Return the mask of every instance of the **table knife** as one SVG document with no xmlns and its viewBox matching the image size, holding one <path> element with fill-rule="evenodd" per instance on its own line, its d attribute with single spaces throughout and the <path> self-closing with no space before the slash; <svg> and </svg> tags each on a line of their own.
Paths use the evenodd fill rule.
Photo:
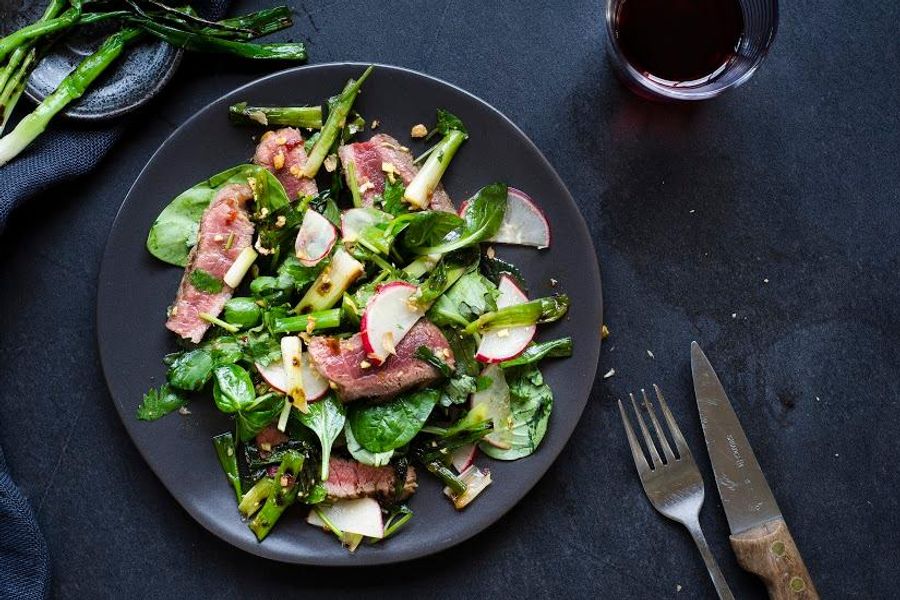
<svg viewBox="0 0 900 600">
<path fill-rule="evenodd" d="M 730 541 L 740 566 L 763 579 L 771 599 L 815 599 L 819 597 L 801 556 L 724 389 L 710 363 L 697 342 L 691 344 L 691 362 L 693 381 L 701 422 L 719 493 L 731 532 Z"/>
</svg>

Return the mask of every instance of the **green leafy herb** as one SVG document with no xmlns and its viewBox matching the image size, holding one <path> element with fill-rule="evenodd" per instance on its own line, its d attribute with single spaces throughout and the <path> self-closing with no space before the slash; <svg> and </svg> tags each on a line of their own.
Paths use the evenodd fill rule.
<svg viewBox="0 0 900 600">
<path fill-rule="evenodd" d="M 425 389 L 399 396 L 382 404 L 362 405 L 355 405 L 351 407 L 348 418 L 355 438 L 363 448 L 374 453 L 391 451 L 408 443 L 421 429 L 439 399 L 440 393 L 433 389 Z"/>
<path fill-rule="evenodd" d="M 309 404 L 307 413 L 299 413 L 298 417 L 302 423 L 316 434 L 321 444 L 321 481 L 328 481 L 329 463 L 332 445 L 344 428 L 346 417 L 343 405 L 330 394 L 322 400 Z"/>
<path fill-rule="evenodd" d="M 485 443 L 479 444 L 482 451 L 490 457 L 501 460 L 513 460 L 530 455 L 536 450 L 545 435 L 553 404 L 553 394 L 537 368 L 530 366 L 506 371 L 510 405 L 509 434 L 503 438 L 509 444 L 509 448 L 499 448 Z"/>
<path fill-rule="evenodd" d="M 214 366 L 236 363 L 243 358 L 244 354 L 241 346 L 235 337 L 228 335 L 225 335 L 210 339 L 203 347 L 211 356 Z"/>
<path fill-rule="evenodd" d="M 244 368 L 235 364 L 217 366 L 213 372 L 214 379 L 213 396 L 217 407 L 226 414 L 233 414 L 254 403 L 256 396 L 255 390 L 249 374 Z"/>
<path fill-rule="evenodd" d="M 426 137 L 426 141 L 438 133 L 445 135 L 454 130 L 461 132 L 468 135 L 467 129 L 461 119 L 449 112 L 443 109 L 437 109 L 437 121 L 435 126 Z"/>
<path fill-rule="evenodd" d="M 222 280 L 199 268 L 195 268 L 191 273 L 190 278 L 190 283 L 198 290 L 205 293 L 214 294 L 221 292 L 224 284 Z"/>
<path fill-rule="evenodd" d="M 284 396 L 274 393 L 270 393 L 257 398 L 251 403 L 242 407 L 236 414 L 237 431 L 242 442 L 249 441 L 279 416 L 284 405 Z"/>
<path fill-rule="evenodd" d="M 260 327 L 250 330 L 244 337 L 243 350 L 249 361 L 263 366 L 267 366 L 272 363 L 281 359 L 281 355 L 280 342 L 278 337 Z"/>
<path fill-rule="evenodd" d="M 406 189 L 399 177 L 393 182 L 386 180 L 382 197 L 382 207 L 383 211 L 395 216 L 409 212 L 409 205 L 402 200 Z"/>
<path fill-rule="evenodd" d="M 345 424 L 344 431 L 348 451 L 352 457 L 361 463 L 371 466 L 378 467 L 388 465 L 395 451 L 391 450 L 386 452 L 374 453 L 367 450 L 361 446 L 354 436 L 351 428 L 349 422 Z"/>
<path fill-rule="evenodd" d="M 172 387 L 188 391 L 200 391 L 210 378 L 213 367 L 213 359 L 208 351 L 201 349 L 195 349 L 180 354 L 170 365 L 167 374 L 167 380 Z"/>
<path fill-rule="evenodd" d="M 495 234 L 499 228 L 506 210 L 507 196 L 507 185 L 503 183 L 493 183 L 483 188 L 470 200 L 465 215 L 465 224 L 459 229 L 448 234 L 441 243 L 428 246 L 419 246 L 410 250 L 417 254 L 443 254 L 461 248 L 474 245 L 486 240 Z"/>
<path fill-rule="evenodd" d="M 143 400 L 137 411 L 137 419 L 147 421 L 154 421 L 180 408 L 186 404 L 187 400 L 167 384 L 163 384 L 159 389 L 151 389 L 143 396 Z"/>
<path fill-rule="evenodd" d="M 517 357 L 500 363 L 500 366 L 505 369 L 535 364 L 545 358 L 552 357 L 568 357 L 572 355 L 572 337 L 565 337 L 554 340 L 538 343 L 533 343 L 528 346 L 524 352 Z"/>
</svg>

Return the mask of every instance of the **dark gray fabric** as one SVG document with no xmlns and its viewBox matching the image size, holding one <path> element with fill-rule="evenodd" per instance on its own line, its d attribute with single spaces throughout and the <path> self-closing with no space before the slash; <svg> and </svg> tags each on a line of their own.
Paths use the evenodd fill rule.
<svg viewBox="0 0 900 600">
<path fill-rule="evenodd" d="M 3 233 L 10 215 L 20 204 L 29 198 L 45 192 L 50 196 L 67 193 L 58 185 L 91 172 L 125 131 L 127 123 L 122 120 L 89 125 L 67 122 L 59 117 L 45 133 L 17 159 L 0 169 L 0 234 Z M 50 570 L 46 544 L 27 500 L 18 489 L 10 476 L 4 455 L 0 447 L 0 598 L 13 598 L 24 600 L 44 598 L 48 595 Z M 227 10 L 228 0 L 202 0 L 193 4 L 208 18 L 221 18 Z M 18 117 L 25 111 L 20 108 Z"/>
<path fill-rule="evenodd" d="M 4 230 L 10 214 L 25 200 L 58 184 L 89 173 L 105 156 L 124 131 L 122 120 L 88 125 L 66 122 L 62 117 L 57 117 L 46 132 L 16 160 L 0 168 L 0 235 Z M 193 3 L 206 18 L 221 18 L 227 10 L 228 0 L 202 0 Z M 22 104 L 28 106 L 28 101 L 23 99 Z M 20 109 L 16 112 L 20 116 L 24 111 Z M 6 131 L 12 130 L 12 123 Z"/>
</svg>

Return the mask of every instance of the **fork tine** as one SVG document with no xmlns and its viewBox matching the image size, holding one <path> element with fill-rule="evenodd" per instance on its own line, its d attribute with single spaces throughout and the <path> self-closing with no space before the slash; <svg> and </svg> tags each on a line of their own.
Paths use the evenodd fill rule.
<svg viewBox="0 0 900 600">
<path fill-rule="evenodd" d="M 618 400 L 618 406 L 634 461 L 640 477 L 643 477 L 646 472 L 650 469 L 633 429 L 629 419 L 623 407 L 621 400 Z"/>
<path fill-rule="evenodd" d="M 660 404 L 661 410 L 668 425 L 670 432 L 679 454 L 679 458 L 692 460 L 691 454 L 688 446 L 669 408 L 659 387 L 654 383 L 654 389 Z"/>
<path fill-rule="evenodd" d="M 654 468 L 661 466 L 662 462 L 655 445 L 638 407 L 633 394 L 629 393 L 630 399 L 646 444 L 650 454 L 652 463 Z"/>
<path fill-rule="evenodd" d="M 668 464 L 675 460 L 674 454 L 666 438 L 656 414 L 652 403 L 650 402 L 645 390 L 641 389 L 644 405 L 648 412 L 660 445 L 666 458 L 666 463 Z"/>
</svg>

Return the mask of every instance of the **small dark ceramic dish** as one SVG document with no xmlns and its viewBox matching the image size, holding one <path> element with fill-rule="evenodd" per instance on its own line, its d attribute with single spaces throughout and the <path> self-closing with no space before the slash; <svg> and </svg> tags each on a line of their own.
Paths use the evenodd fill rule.
<svg viewBox="0 0 900 600">
<path fill-rule="evenodd" d="M 72 119 L 95 120 L 115 117 L 131 111 L 151 100 L 168 82 L 175 72 L 183 51 L 153 38 L 144 38 L 129 45 L 126 51 L 88 90 L 83 97 L 69 105 L 64 114 Z M 97 23 L 57 42 L 33 71 L 25 92 L 34 102 L 39 102 L 53 91 L 66 75 L 84 58 L 97 49 L 104 39 L 117 28 L 114 23 Z M 45 2 L 22 2 L 18 0 L 0 0 L 0 34 L 4 35 L 34 22 L 41 16 L 45 7 Z"/>
<path fill-rule="evenodd" d="M 260 544 L 237 513 L 234 494 L 219 466 L 210 437 L 229 429 L 229 421 L 211 402 L 193 401 L 190 415 L 174 414 L 150 424 L 134 418 L 144 391 L 165 381 L 164 355 L 177 349 L 174 336 L 163 327 L 166 307 L 174 297 L 182 271 L 158 262 L 144 249 L 147 232 L 160 210 L 178 193 L 210 175 L 247 160 L 253 153 L 252 130 L 229 125 L 226 107 L 235 102 L 282 105 L 319 103 L 363 71 L 362 64 L 330 64 L 296 68 L 275 74 L 238 89 L 204 108 L 174 133 L 153 156 L 129 192 L 110 232 L 99 279 L 97 318 L 100 355 L 111 396 L 125 426 L 144 458 L 176 499 L 202 525 L 229 543 L 257 555 L 287 562 L 323 565 L 369 565 L 397 562 L 431 554 L 459 543 L 483 530 L 512 508 L 537 482 L 562 450 L 581 416 L 594 381 L 599 354 L 602 313 L 599 268 L 588 230 L 567 188 L 533 143 L 509 120 L 485 102 L 458 88 L 429 76 L 396 67 L 376 66 L 355 106 L 365 117 L 382 121 L 379 129 L 407 141 L 411 124 L 432 122 L 435 108 L 443 107 L 462 118 L 471 134 L 444 178 L 445 187 L 457 203 L 488 183 L 499 180 L 529 192 L 545 211 L 554 233 L 552 246 L 546 250 L 497 246 L 498 254 L 521 267 L 534 297 L 562 290 L 571 296 L 572 306 L 567 318 L 541 330 L 540 337 L 547 339 L 568 335 L 574 337 L 574 357 L 544 362 L 542 369 L 556 396 L 547 434 L 535 455 L 509 463 L 479 458 L 478 464 L 490 468 L 495 482 L 464 512 L 457 512 L 442 493 L 438 481 L 420 469 L 420 488 L 409 504 L 416 514 L 401 534 L 381 544 L 365 546 L 352 555 L 329 536 L 305 523 L 303 506 L 292 506 L 266 540 Z M 410 141 L 414 154 L 422 149 Z"/>
</svg>

